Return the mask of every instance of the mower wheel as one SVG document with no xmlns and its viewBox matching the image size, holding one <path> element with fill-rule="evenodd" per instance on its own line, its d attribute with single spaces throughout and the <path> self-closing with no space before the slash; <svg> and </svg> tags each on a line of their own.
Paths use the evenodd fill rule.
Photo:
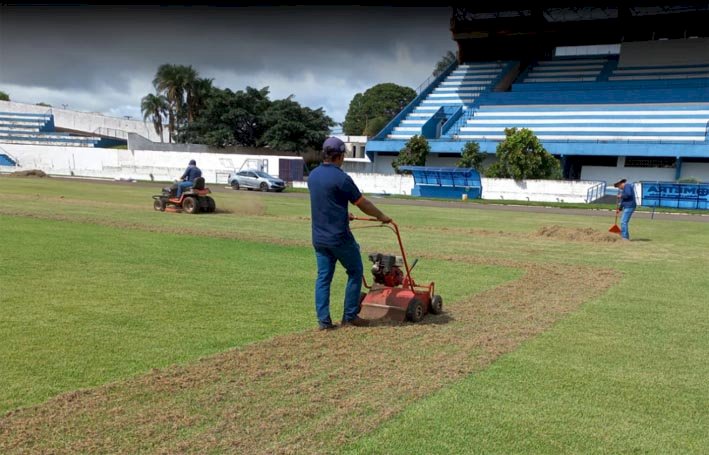
<svg viewBox="0 0 709 455">
<path fill-rule="evenodd" d="M 160 198 L 154 200 L 154 205 L 153 203 L 154 210 L 163 212 L 164 211 L 165 211 L 166 204 L 164 199 Z"/>
<path fill-rule="evenodd" d="M 421 302 L 417 299 L 413 299 L 409 304 L 407 309 L 406 316 L 407 319 L 412 322 L 419 322 L 423 319 L 424 313 L 424 308 Z"/>
<path fill-rule="evenodd" d="M 190 214 L 195 214 L 199 212 L 199 205 L 197 201 L 194 197 L 185 197 L 182 203 L 182 206 L 185 211 L 186 212 Z"/>
<path fill-rule="evenodd" d="M 209 196 L 206 197 L 208 204 L 208 206 L 206 212 L 211 213 L 215 212 L 216 208 L 216 204 L 213 198 Z"/>
<path fill-rule="evenodd" d="M 434 295 L 432 301 L 431 300 L 430 311 L 431 313 L 436 315 L 442 313 L 443 309 L 442 305 L 443 305 L 442 297 L 439 295 Z"/>
</svg>

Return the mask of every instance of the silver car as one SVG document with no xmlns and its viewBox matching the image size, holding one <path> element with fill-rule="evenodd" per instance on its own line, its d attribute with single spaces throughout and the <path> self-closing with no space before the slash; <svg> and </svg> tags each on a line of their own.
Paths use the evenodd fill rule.
<svg viewBox="0 0 709 455">
<path fill-rule="evenodd" d="M 285 182 L 264 172 L 256 170 L 243 170 L 238 172 L 229 174 L 228 181 L 232 188 L 236 190 L 243 188 L 250 190 L 254 189 L 258 189 L 265 192 L 268 191 L 282 192 L 285 188 Z"/>
</svg>

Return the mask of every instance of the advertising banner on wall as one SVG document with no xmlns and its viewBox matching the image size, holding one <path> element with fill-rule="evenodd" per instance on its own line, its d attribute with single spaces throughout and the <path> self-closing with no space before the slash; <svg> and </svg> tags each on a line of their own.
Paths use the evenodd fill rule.
<svg viewBox="0 0 709 455">
<path fill-rule="evenodd" d="M 642 206 L 653 207 L 663 207 L 693 209 L 709 209 L 709 184 L 693 184 L 662 182 L 654 182 L 642 181 Z"/>
</svg>

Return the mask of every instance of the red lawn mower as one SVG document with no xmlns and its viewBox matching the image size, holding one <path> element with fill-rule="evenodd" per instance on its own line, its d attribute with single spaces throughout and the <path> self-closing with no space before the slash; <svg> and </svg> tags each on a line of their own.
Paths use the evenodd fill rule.
<svg viewBox="0 0 709 455">
<path fill-rule="evenodd" d="M 371 227 L 389 227 L 396 235 L 401 252 L 401 256 L 389 254 L 373 253 L 368 255 L 369 260 L 373 263 L 371 270 L 374 279 L 371 287 L 363 275 L 363 285 L 369 292 L 362 294 L 359 317 L 369 320 L 383 320 L 420 322 L 427 313 L 436 314 L 442 313 L 443 299 L 434 293 L 435 286 L 433 282 L 426 285 L 418 285 L 411 276 L 411 271 L 417 263 L 418 259 L 409 267 L 397 223 L 392 222 Z M 380 222 L 373 218 L 361 218 L 355 217 L 354 220 Z"/>
<path fill-rule="evenodd" d="M 216 210 L 216 205 L 214 200 L 211 196 L 207 196 L 212 192 L 205 185 L 204 177 L 199 177 L 195 179 L 193 186 L 183 191 L 179 198 L 176 197 L 177 183 L 162 189 L 162 194 L 153 196 L 154 202 L 153 206 L 156 211 L 181 212 L 184 210 L 186 213 L 195 214 L 202 212 L 211 213 Z"/>
</svg>

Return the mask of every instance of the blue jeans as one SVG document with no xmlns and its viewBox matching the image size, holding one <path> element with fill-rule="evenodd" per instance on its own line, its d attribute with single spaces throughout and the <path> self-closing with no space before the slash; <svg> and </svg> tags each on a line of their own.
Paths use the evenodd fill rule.
<svg viewBox="0 0 709 455">
<path fill-rule="evenodd" d="M 625 239 L 629 239 L 629 234 L 628 225 L 631 217 L 635 210 L 635 207 L 627 207 L 623 209 L 621 217 L 621 237 Z"/>
<path fill-rule="evenodd" d="M 185 190 L 192 187 L 193 186 L 193 182 L 189 181 L 184 181 L 179 183 L 177 188 L 176 197 L 179 198 L 184 190 Z"/>
<path fill-rule="evenodd" d="M 315 287 L 315 307 L 318 321 L 321 326 L 332 324 L 330 313 L 330 289 L 337 261 L 346 269 L 348 277 L 345 292 L 343 320 L 348 321 L 355 319 L 359 311 L 359 301 L 362 284 L 363 266 L 359 245 L 353 240 L 345 244 L 335 247 L 315 247 L 317 266 L 317 277 Z"/>
</svg>

